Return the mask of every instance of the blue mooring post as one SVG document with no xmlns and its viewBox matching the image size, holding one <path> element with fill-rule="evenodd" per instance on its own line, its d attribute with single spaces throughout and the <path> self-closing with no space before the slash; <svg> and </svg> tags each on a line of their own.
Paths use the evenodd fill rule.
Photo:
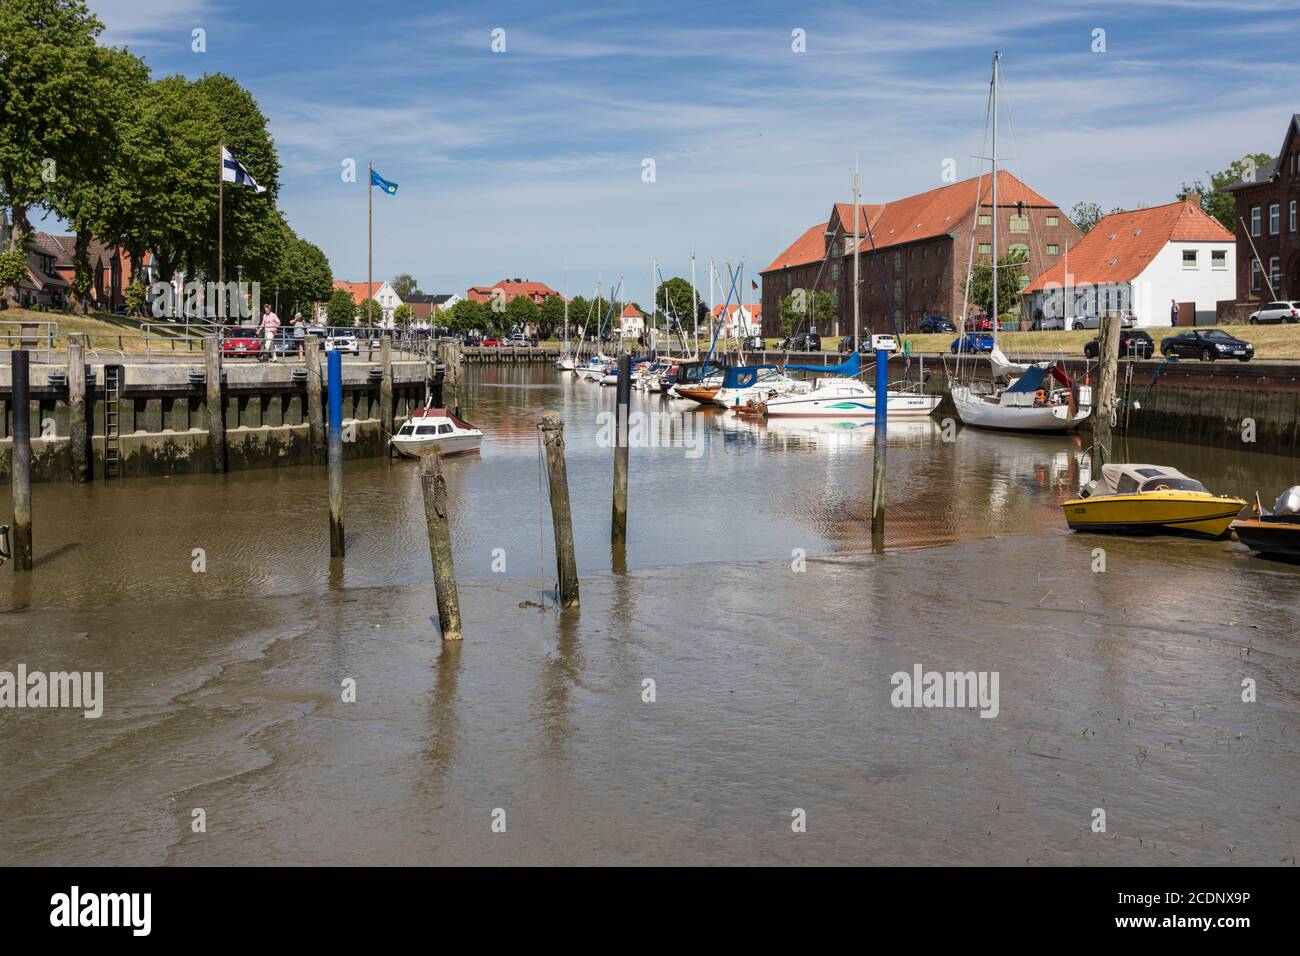
<svg viewBox="0 0 1300 956">
<path fill-rule="evenodd" d="M 886 457 L 888 384 L 887 363 L 890 352 L 878 348 L 875 353 L 876 360 L 875 373 L 875 427 L 873 439 L 874 463 L 871 528 L 873 536 L 873 546 L 882 546 L 885 517 L 885 463 Z"/>
<path fill-rule="evenodd" d="M 342 510 L 342 357 L 340 352 L 333 350 L 327 353 L 328 389 L 327 457 L 328 477 L 328 491 L 330 518 L 330 553 L 332 558 L 344 556 L 344 540 Z"/>
</svg>

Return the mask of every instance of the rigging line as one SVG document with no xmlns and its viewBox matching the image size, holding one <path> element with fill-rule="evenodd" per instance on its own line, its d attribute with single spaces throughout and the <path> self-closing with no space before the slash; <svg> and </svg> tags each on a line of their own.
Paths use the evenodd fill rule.
<svg viewBox="0 0 1300 956">
<path fill-rule="evenodd" d="M 958 329 L 958 338 L 959 346 L 956 362 L 956 380 L 960 382 L 961 368 L 964 355 L 966 351 L 964 347 L 971 285 L 973 274 L 973 263 L 976 245 L 976 237 L 983 185 L 983 171 L 981 166 L 978 171 L 975 201 L 972 213 L 967 275 L 963 288 L 963 299 L 961 319 Z M 985 154 L 989 139 L 989 122 L 991 114 L 992 94 L 992 82 L 986 100 L 986 111 L 980 156 Z M 995 222 L 997 210 L 993 210 L 991 221 Z"/>
</svg>

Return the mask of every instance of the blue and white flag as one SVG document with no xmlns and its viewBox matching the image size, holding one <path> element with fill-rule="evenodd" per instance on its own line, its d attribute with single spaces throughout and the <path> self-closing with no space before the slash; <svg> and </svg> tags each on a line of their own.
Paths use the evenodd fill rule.
<svg viewBox="0 0 1300 956">
<path fill-rule="evenodd" d="M 390 195 L 395 195 L 399 184 L 386 180 L 371 168 L 370 177 L 372 186 L 377 186 Z"/>
<path fill-rule="evenodd" d="M 235 183 L 253 188 L 259 194 L 266 191 L 266 187 L 260 186 L 242 164 L 235 160 L 229 151 L 223 145 L 222 150 L 222 181 Z"/>
</svg>

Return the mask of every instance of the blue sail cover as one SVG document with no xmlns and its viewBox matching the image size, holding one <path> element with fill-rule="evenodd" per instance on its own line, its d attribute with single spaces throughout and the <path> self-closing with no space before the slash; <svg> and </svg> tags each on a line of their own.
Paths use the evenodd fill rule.
<svg viewBox="0 0 1300 956">
<path fill-rule="evenodd" d="M 748 388 L 756 382 L 759 370 L 768 369 L 776 369 L 775 365 L 768 364 L 748 366 L 730 366 L 725 369 L 722 388 L 727 389 Z"/>
<path fill-rule="evenodd" d="M 1029 367 L 1021 377 L 1005 391 L 1012 393 L 1026 393 L 1036 391 L 1042 384 L 1047 374 L 1047 369 L 1036 365 Z"/>
<path fill-rule="evenodd" d="M 798 370 L 818 372 L 827 375 L 833 375 L 856 376 L 860 370 L 860 355 L 855 351 L 847 360 L 837 365 L 827 366 L 788 364 L 785 367 L 787 371 Z"/>
</svg>

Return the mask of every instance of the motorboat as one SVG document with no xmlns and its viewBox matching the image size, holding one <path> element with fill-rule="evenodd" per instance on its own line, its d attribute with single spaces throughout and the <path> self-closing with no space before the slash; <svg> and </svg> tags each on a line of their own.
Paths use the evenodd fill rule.
<svg viewBox="0 0 1300 956">
<path fill-rule="evenodd" d="M 813 379 L 811 389 L 803 393 L 779 395 L 763 402 L 763 411 L 768 417 L 856 419 L 861 418 L 874 418 L 876 410 L 876 394 L 874 389 L 855 378 L 859 371 L 859 357 L 855 351 L 846 362 L 820 370 L 831 374 L 820 375 Z M 917 418 L 929 416 L 941 401 L 940 396 L 924 394 L 919 387 L 889 388 L 886 393 L 886 414 L 891 418 Z M 790 366 L 786 369 L 816 370 L 816 366 Z"/>
<path fill-rule="evenodd" d="M 774 364 L 751 365 L 731 366 L 726 368 L 720 386 L 710 399 L 716 404 L 726 408 L 744 407 L 748 404 L 771 400 L 783 395 L 809 391 L 811 383 L 802 382 L 787 375 Z"/>
<path fill-rule="evenodd" d="M 596 356 L 584 363 L 576 366 L 575 371 L 578 377 L 582 380 L 600 382 L 609 372 L 612 367 L 616 367 L 610 358 L 603 356 Z"/>
<path fill-rule="evenodd" d="M 1254 551 L 1270 556 L 1300 561 L 1300 484 L 1290 488 L 1277 498 L 1271 513 L 1262 508 L 1257 497 L 1251 516 L 1234 522 L 1231 527 L 1241 542 Z"/>
<path fill-rule="evenodd" d="M 1103 464 L 1100 478 L 1090 482 L 1081 490 L 1080 497 L 1065 501 L 1062 506 L 1068 524 L 1072 530 L 1131 534 L 1181 534 L 1221 538 L 1247 502 L 1242 499 L 1213 495 L 1199 482 L 1170 467 L 1145 464 L 1116 464 Z"/>
<path fill-rule="evenodd" d="M 721 386 L 723 374 L 721 363 L 710 361 L 684 362 L 679 364 L 675 383 L 666 390 L 670 397 L 688 399 L 707 404 L 711 404 L 713 396 Z"/>
<path fill-rule="evenodd" d="M 475 426 L 463 420 L 447 409 L 427 407 L 415 410 L 390 440 L 390 448 L 402 457 L 418 458 L 432 450 L 436 446 L 443 456 L 455 455 L 479 450 L 483 437 L 483 432 Z"/>
</svg>

